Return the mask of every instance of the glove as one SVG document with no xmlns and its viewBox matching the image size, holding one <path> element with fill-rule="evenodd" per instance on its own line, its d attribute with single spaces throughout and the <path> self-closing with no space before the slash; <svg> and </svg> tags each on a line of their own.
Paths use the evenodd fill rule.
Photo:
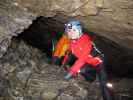
<svg viewBox="0 0 133 100">
<path fill-rule="evenodd" d="M 74 76 L 72 74 L 68 72 L 68 74 L 67 72 L 64 78 L 65 80 L 69 80 Z"/>
</svg>

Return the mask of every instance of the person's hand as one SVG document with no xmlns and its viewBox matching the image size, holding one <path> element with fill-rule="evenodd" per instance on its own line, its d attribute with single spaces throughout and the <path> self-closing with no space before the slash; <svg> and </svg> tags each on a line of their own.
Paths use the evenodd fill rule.
<svg viewBox="0 0 133 100">
<path fill-rule="evenodd" d="M 69 80 L 72 79 L 73 75 L 71 73 L 67 72 L 64 78 L 65 80 Z"/>
</svg>

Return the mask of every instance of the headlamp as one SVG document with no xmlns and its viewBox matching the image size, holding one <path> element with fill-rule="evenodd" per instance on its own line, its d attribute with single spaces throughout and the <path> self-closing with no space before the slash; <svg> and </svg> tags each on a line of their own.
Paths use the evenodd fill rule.
<svg viewBox="0 0 133 100">
<path fill-rule="evenodd" d="M 72 29 L 72 24 L 68 24 L 67 27 L 68 29 Z"/>
</svg>

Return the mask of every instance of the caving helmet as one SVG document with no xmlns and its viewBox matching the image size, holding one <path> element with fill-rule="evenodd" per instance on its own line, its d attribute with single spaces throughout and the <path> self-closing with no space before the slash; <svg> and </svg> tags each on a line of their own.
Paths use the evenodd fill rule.
<svg viewBox="0 0 133 100">
<path fill-rule="evenodd" d="M 73 20 L 67 21 L 69 22 L 65 24 L 65 31 L 69 38 L 72 39 L 77 39 L 81 36 L 82 32 L 82 29 L 80 21 L 75 19 L 71 19 Z"/>
</svg>

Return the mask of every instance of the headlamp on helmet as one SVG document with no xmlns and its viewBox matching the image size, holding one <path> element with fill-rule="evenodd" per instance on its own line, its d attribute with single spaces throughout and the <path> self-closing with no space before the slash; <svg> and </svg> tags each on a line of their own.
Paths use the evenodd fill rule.
<svg viewBox="0 0 133 100">
<path fill-rule="evenodd" d="M 79 38 L 81 36 L 82 32 L 82 28 L 80 22 L 77 20 L 73 20 L 69 21 L 66 25 L 65 23 L 65 32 L 67 33 L 69 37 L 69 38 L 74 39 Z M 72 32 L 73 35 L 69 35 L 70 33 L 71 30 L 76 32 Z M 75 33 L 76 34 L 74 34 L 74 33 Z M 69 33 L 69 34 L 68 34 L 68 33 Z"/>
</svg>

